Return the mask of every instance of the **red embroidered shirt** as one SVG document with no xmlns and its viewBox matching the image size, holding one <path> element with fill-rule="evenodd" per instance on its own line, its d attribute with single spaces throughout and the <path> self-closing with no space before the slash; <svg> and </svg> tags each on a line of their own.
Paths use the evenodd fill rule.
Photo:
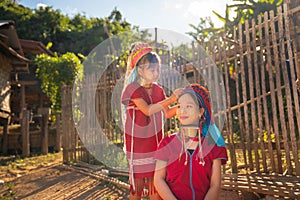
<svg viewBox="0 0 300 200">
<path fill-rule="evenodd" d="M 228 158 L 227 153 L 225 147 L 219 147 L 213 143 L 211 145 L 208 139 L 202 138 L 202 147 L 205 164 L 204 166 L 199 163 L 199 156 L 198 158 L 199 147 L 197 147 L 191 155 L 189 152 L 180 154 L 182 150 L 182 143 L 180 138 L 178 134 L 173 134 L 164 138 L 159 145 L 158 149 L 155 154 L 155 159 L 164 161 L 168 162 L 166 169 L 166 181 L 169 187 L 173 193 L 177 198 L 182 200 L 186 199 L 188 200 L 195 199 L 199 200 L 204 198 L 210 186 L 210 180 L 212 173 L 212 168 L 213 160 L 217 159 L 221 159 L 222 164 L 226 164 Z M 187 165 L 184 164 L 187 158 Z"/>
<path fill-rule="evenodd" d="M 153 83 L 151 95 L 148 94 L 145 88 L 134 82 L 127 86 L 122 95 L 122 102 L 126 107 L 125 135 L 125 142 L 126 150 L 128 158 L 130 158 L 131 147 L 133 138 L 133 159 L 138 160 L 142 163 L 146 160 L 150 161 L 151 164 L 134 164 L 134 177 L 137 178 L 150 177 L 154 175 L 155 163 L 153 159 L 154 153 L 157 148 L 158 144 L 162 138 L 162 131 L 163 123 L 162 112 L 156 113 L 150 116 L 146 116 L 143 112 L 139 110 L 133 102 L 132 99 L 137 99 L 142 98 L 148 105 L 158 103 L 166 98 L 164 91 L 159 85 Z M 152 163 L 150 160 L 152 159 Z"/>
</svg>

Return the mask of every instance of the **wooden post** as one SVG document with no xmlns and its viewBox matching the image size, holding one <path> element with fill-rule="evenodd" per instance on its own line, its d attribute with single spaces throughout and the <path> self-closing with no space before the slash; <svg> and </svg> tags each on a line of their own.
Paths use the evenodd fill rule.
<svg viewBox="0 0 300 200">
<path fill-rule="evenodd" d="M 23 116 L 22 121 L 22 128 L 21 126 L 22 134 L 22 153 L 23 157 L 27 157 L 30 156 L 30 141 L 29 124 L 29 120 L 30 112 L 27 110 L 23 110 L 22 115 Z"/>
<path fill-rule="evenodd" d="M 56 115 L 56 137 L 55 150 L 56 152 L 60 152 L 61 148 L 62 144 L 61 146 L 61 135 L 60 120 L 60 115 L 58 112 Z"/>
<path fill-rule="evenodd" d="M 23 109 L 27 109 L 24 107 L 26 107 L 25 98 L 25 85 L 21 85 L 21 92 L 20 96 L 21 94 L 20 107 L 21 111 L 19 117 L 21 120 L 23 118 L 22 113 L 23 115 Z"/>
<path fill-rule="evenodd" d="M 62 87 L 62 106 L 62 121 L 65 123 L 62 123 L 62 134 L 63 132 L 62 138 L 63 156 L 63 163 L 65 163 L 65 164 L 69 162 L 68 156 L 67 139 L 66 133 L 68 128 L 66 124 L 67 122 L 68 124 L 67 116 L 67 112 L 66 97 L 67 87 L 68 86 L 64 85 Z"/>
<path fill-rule="evenodd" d="M 49 154 L 48 153 L 48 122 L 49 112 L 49 108 L 41 108 L 40 110 L 40 114 L 42 114 L 42 124 L 41 128 L 42 126 L 41 139 L 41 150 L 43 155 Z"/>
<path fill-rule="evenodd" d="M 62 123 L 62 130 L 63 136 L 62 134 L 63 158 L 63 163 L 68 163 L 72 160 L 70 158 L 71 142 L 71 134 L 70 125 L 71 117 L 70 119 L 71 108 L 69 105 L 69 100 L 70 90 L 68 86 L 67 85 L 63 85 L 62 90 L 62 121 L 65 123 Z"/>
<path fill-rule="evenodd" d="M 8 150 L 8 131 L 9 133 L 8 126 L 8 122 L 9 120 L 8 119 L 4 121 L 3 128 L 3 135 L 2 150 L 3 154 L 6 155 Z"/>
</svg>

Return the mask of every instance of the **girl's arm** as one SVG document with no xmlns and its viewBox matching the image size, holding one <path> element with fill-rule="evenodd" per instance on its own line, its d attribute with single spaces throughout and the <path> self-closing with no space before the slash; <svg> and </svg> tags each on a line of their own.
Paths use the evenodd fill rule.
<svg viewBox="0 0 300 200">
<path fill-rule="evenodd" d="M 182 90 L 183 89 L 176 89 L 173 94 L 168 98 L 155 104 L 150 104 L 148 105 L 146 101 L 144 99 L 140 98 L 136 99 L 131 99 L 138 108 L 140 110 L 146 115 L 149 116 L 155 113 L 162 111 L 164 111 L 167 118 L 173 117 L 176 113 L 177 106 L 175 106 L 171 108 L 169 108 L 169 105 L 177 101 L 178 97 Z"/>
<path fill-rule="evenodd" d="M 212 170 L 212 174 L 210 183 L 210 187 L 205 197 L 205 200 L 217 200 L 220 191 L 221 183 L 221 160 L 217 159 L 216 159 L 214 160 L 213 161 Z"/>
<path fill-rule="evenodd" d="M 176 112 L 178 108 L 178 105 L 175 105 L 171 107 L 167 107 L 167 108 L 164 113 L 165 113 L 165 117 L 167 118 L 171 118 L 176 115 Z"/>
<path fill-rule="evenodd" d="M 166 174 L 166 170 L 167 162 L 165 161 L 156 160 L 156 167 L 154 175 L 154 184 L 155 188 L 162 199 L 167 200 L 176 200 L 176 198 L 173 194 L 166 182 L 165 180 Z"/>
</svg>

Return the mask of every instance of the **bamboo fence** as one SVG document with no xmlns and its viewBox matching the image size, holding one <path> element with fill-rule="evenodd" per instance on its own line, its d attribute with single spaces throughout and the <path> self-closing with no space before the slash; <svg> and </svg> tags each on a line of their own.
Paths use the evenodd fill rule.
<svg viewBox="0 0 300 200">
<path fill-rule="evenodd" d="M 226 120 L 222 132 L 227 144 L 229 156 L 229 165 L 232 173 L 245 174 L 255 172 L 259 174 L 271 173 L 291 175 L 300 175 L 299 150 L 300 117 L 299 100 L 299 94 L 296 83 L 300 70 L 295 37 L 291 32 L 292 28 L 291 17 L 300 12 L 300 9 L 288 9 L 287 5 L 277 8 L 276 15 L 274 11 L 266 12 L 256 19 L 248 20 L 243 24 L 238 24 L 233 30 L 231 35 L 221 35 L 218 40 L 204 43 L 199 46 L 198 42 L 193 44 L 193 57 L 192 62 L 185 61 L 183 55 L 179 56 L 171 50 L 161 53 L 162 62 L 170 67 L 162 70 L 162 85 L 167 85 L 166 91 L 167 95 L 178 86 L 178 82 L 182 82 L 182 78 L 191 82 L 205 83 L 204 77 L 218 85 L 221 81 L 217 79 L 217 73 L 221 74 L 226 95 L 222 100 L 222 90 L 212 97 L 220 100 L 217 106 L 226 106 L 225 110 L 215 114 L 216 121 L 221 121 L 220 115 L 226 115 Z M 117 62 L 113 62 L 100 77 L 92 76 L 84 80 L 83 84 L 95 83 L 98 77 L 98 84 L 87 88 L 96 88 L 95 97 L 89 95 L 89 91 L 81 95 L 87 106 L 91 104 L 91 98 L 95 98 L 95 110 L 99 125 L 104 131 L 107 138 L 121 148 L 123 144 L 123 132 L 119 127 L 121 118 L 115 116 L 111 108 L 118 108 L 118 105 L 112 105 L 112 95 L 117 88 L 121 92 L 120 82 L 125 72 L 124 67 L 120 67 Z M 68 87 L 63 87 L 63 113 L 62 117 L 63 123 L 62 129 L 63 133 L 64 157 L 65 162 L 80 160 L 91 163 L 96 159 L 87 151 L 81 140 L 98 141 L 100 136 L 95 134 L 93 138 L 79 138 L 75 130 L 74 123 L 71 123 L 72 114 L 70 106 L 72 89 Z M 166 134 L 179 128 L 175 119 L 165 120 L 164 130 Z M 203 50 L 210 56 L 211 60 L 206 57 L 201 57 Z M 85 113 L 85 120 L 89 120 L 89 113 Z M 177 72 L 183 76 L 176 76 Z M 83 113 L 85 108 L 81 108 Z"/>
</svg>

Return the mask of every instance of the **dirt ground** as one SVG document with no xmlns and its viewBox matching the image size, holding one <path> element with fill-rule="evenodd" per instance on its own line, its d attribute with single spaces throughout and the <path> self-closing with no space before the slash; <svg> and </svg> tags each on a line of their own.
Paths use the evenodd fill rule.
<svg viewBox="0 0 300 200">
<path fill-rule="evenodd" d="M 29 173 L 15 179 L 11 182 L 0 186 L 0 193 L 4 196 L 13 199 L 82 199 L 126 199 L 127 195 L 127 191 L 125 189 L 119 188 L 112 184 L 81 173 L 75 170 L 71 170 L 61 165 L 51 165 L 51 166 L 33 170 Z"/>
<path fill-rule="evenodd" d="M 1 166 L 0 175 L 0 199 L 40 199 L 38 200 L 47 199 L 51 200 L 56 199 L 99 199 L 103 200 L 122 199 L 128 199 L 128 189 L 119 186 L 115 184 L 92 175 L 89 175 L 85 172 L 79 169 L 61 164 L 62 162 L 60 156 L 50 159 L 37 161 L 33 164 L 26 165 L 21 162 L 15 165 L 11 164 L 5 166 Z M 235 191 L 230 191 L 222 190 L 219 199 L 226 200 L 258 199 L 251 197 L 246 197 L 245 194 L 241 194 Z"/>
<path fill-rule="evenodd" d="M 7 166 L 6 170 L 2 167 L 0 174 L 0 180 L 2 180 L 0 184 L 0 199 L 54 199 L 121 199 L 127 199 L 128 194 L 127 190 L 119 187 L 109 182 L 87 175 L 79 170 L 73 169 L 73 168 L 62 164 L 60 157 L 47 163 L 41 163 L 36 166 L 16 167 Z"/>
</svg>

